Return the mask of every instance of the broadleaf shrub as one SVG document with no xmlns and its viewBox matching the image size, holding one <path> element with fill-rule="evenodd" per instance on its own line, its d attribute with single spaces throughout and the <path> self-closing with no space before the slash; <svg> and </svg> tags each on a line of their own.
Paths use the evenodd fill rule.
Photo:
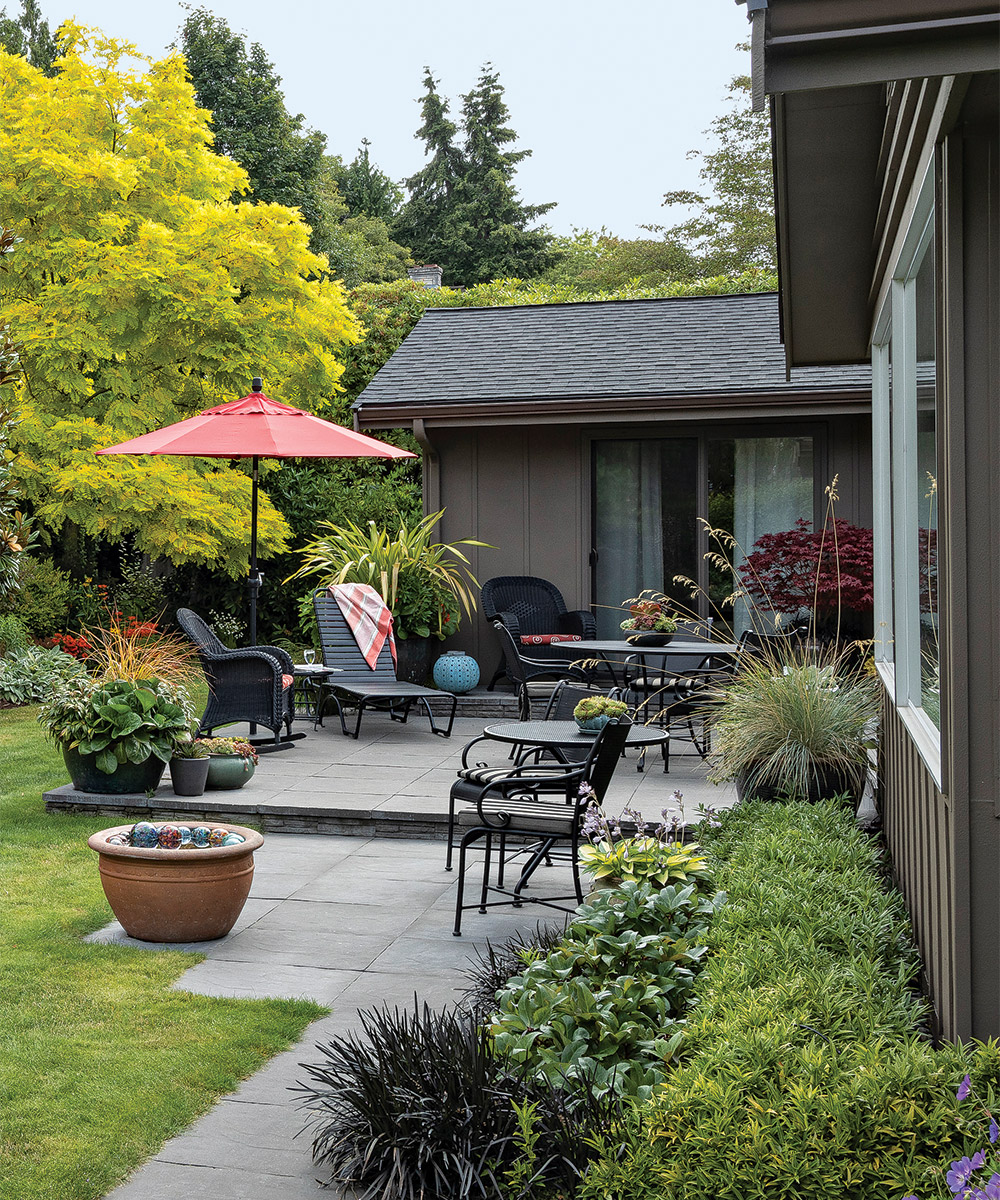
<svg viewBox="0 0 1000 1200">
<path fill-rule="evenodd" d="M 622 887 L 605 891 L 579 909 L 561 941 L 544 956 L 530 963 L 497 994 L 497 1007 L 490 1024 L 497 1051 L 510 1057 L 513 1063 L 557 1086 L 575 1086 L 584 1081 L 598 1091 L 649 1097 L 654 1086 L 666 1077 L 683 1036 L 683 1018 L 691 1002 L 696 971 L 705 952 L 705 935 L 722 898 L 697 895 L 694 886 L 670 885 L 658 891 L 648 883 L 625 882 Z"/>
<path fill-rule="evenodd" d="M 599 1139 L 604 1150 L 578 1192 L 580 1200 L 736 1200 L 756 1195 L 783 1200 L 867 1200 L 874 1196 L 893 1198 L 918 1190 L 964 1135 L 953 1083 L 983 1052 L 949 1046 L 934 1049 L 920 1032 L 927 1010 L 915 987 L 919 966 L 901 896 L 884 886 L 879 847 L 859 832 L 852 819 L 832 802 L 780 804 L 753 802 L 725 814 L 717 831 L 706 830 L 702 837 L 728 899 L 708 931 L 709 955 L 695 985 L 696 1005 L 689 1014 L 682 1059 L 648 1104 Z"/>
<path fill-rule="evenodd" d="M 23 705 L 39 703 L 49 698 L 57 688 L 71 680 L 86 675 L 85 668 L 77 659 L 57 649 L 30 646 L 25 649 L 10 653 L 0 661 L 0 699 L 11 705 Z"/>
</svg>

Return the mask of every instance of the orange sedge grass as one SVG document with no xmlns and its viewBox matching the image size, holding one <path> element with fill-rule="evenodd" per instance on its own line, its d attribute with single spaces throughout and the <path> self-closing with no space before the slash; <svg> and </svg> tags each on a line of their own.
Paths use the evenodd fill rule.
<svg viewBox="0 0 1000 1200">
<path fill-rule="evenodd" d="M 171 684 L 189 684 L 197 680 L 200 674 L 196 649 L 191 643 L 171 633 L 148 633 L 140 627 L 125 627 L 117 620 L 112 620 L 108 626 L 84 630 L 85 635 L 92 646 L 88 659 L 97 677 L 134 682 L 158 679 Z"/>
</svg>

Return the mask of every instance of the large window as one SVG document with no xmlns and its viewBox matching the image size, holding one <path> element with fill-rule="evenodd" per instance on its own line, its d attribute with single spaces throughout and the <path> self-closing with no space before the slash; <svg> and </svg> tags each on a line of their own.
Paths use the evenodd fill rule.
<svg viewBox="0 0 1000 1200">
<path fill-rule="evenodd" d="M 930 179 L 924 187 L 900 255 L 873 340 L 873 418 L 876 491 L 876 660 L 881 662 L 897 706 L 917 736 L 917 742 L 936 775 L 940 769 L 940 612 L 937 565 L 938 469 L 936 414 L 936 267 L 933 242 L 934 214 Z"/>
</svg>

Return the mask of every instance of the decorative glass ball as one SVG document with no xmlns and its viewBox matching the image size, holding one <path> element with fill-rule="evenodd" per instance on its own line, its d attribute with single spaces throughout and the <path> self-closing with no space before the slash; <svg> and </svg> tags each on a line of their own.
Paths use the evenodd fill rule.
<svg viewBox="0 0 1000 1200">
<path fill-rule="evenodd" d="M 164 824 L 159 828 L 158 843 L 160 848 L 167 849 L 177 849 L 181 844 L 181 835 L 178 827 L 172 824 Z"/>
<path fill-rule="evenodd" d="M 231 832 L 223 839 L 222 846 L 229 846 L 243 844 L 246 840 L 242 835 Z"/>
<path fill-rule="evenodd" d="M 106 839 L 106 843 L 109 845 L 118 846 L 126 846 L 130 844 L 127 833 L 117 833 L 109 835 Z"/>
<path fill-rule="evenodd" d="M 154 848 L 158 847 L 159 832 L 154 824 L 147 822 L 139 822 L 134 825 L 131 832 L 131 845 L 140 848 Z"/>
<path fill-rule="evenodd" d="M 207 847 L 210 843 L 211 830 L 205 826 L 195 826 L 191 832 L 192 842 L 195 847 L 200 848 Z"/>
<path fill-rule="evenodd" d="M 218 827 L 212 829 L 210 832 L 209 845 L 214 846 L 218 846 L 223 844 L 225 839 L 229 833 L 228 829 Z"/>
<path fill-rule="evenodd" d="M 190 828 L 184 825 L 181 825 L 177 827 L 180 837 L 180 843 L 181 847 L 190 845 L 192 840 L 192 832 Z"/>
</svg>

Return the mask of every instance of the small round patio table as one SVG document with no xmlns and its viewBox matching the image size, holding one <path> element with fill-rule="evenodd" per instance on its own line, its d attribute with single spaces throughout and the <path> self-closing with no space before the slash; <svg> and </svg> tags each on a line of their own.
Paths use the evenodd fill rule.
<svg viewBox="0 0 1000 1200">
<path fill-rule="evenodd" d="M 574 721 L 556 721 L 522 721 L 488 726 L 483 729 L 483 735 L 500 742 L 542 749 L 551 749 L 561 747 L 583 747 L 596 736 L 596 732 L 582 732 Z M 669 735 L 665 729 L 640 724 L 632 724 L 626 742 L 626 747 L 647 747 L 667 742 Z"/>
</svg>

